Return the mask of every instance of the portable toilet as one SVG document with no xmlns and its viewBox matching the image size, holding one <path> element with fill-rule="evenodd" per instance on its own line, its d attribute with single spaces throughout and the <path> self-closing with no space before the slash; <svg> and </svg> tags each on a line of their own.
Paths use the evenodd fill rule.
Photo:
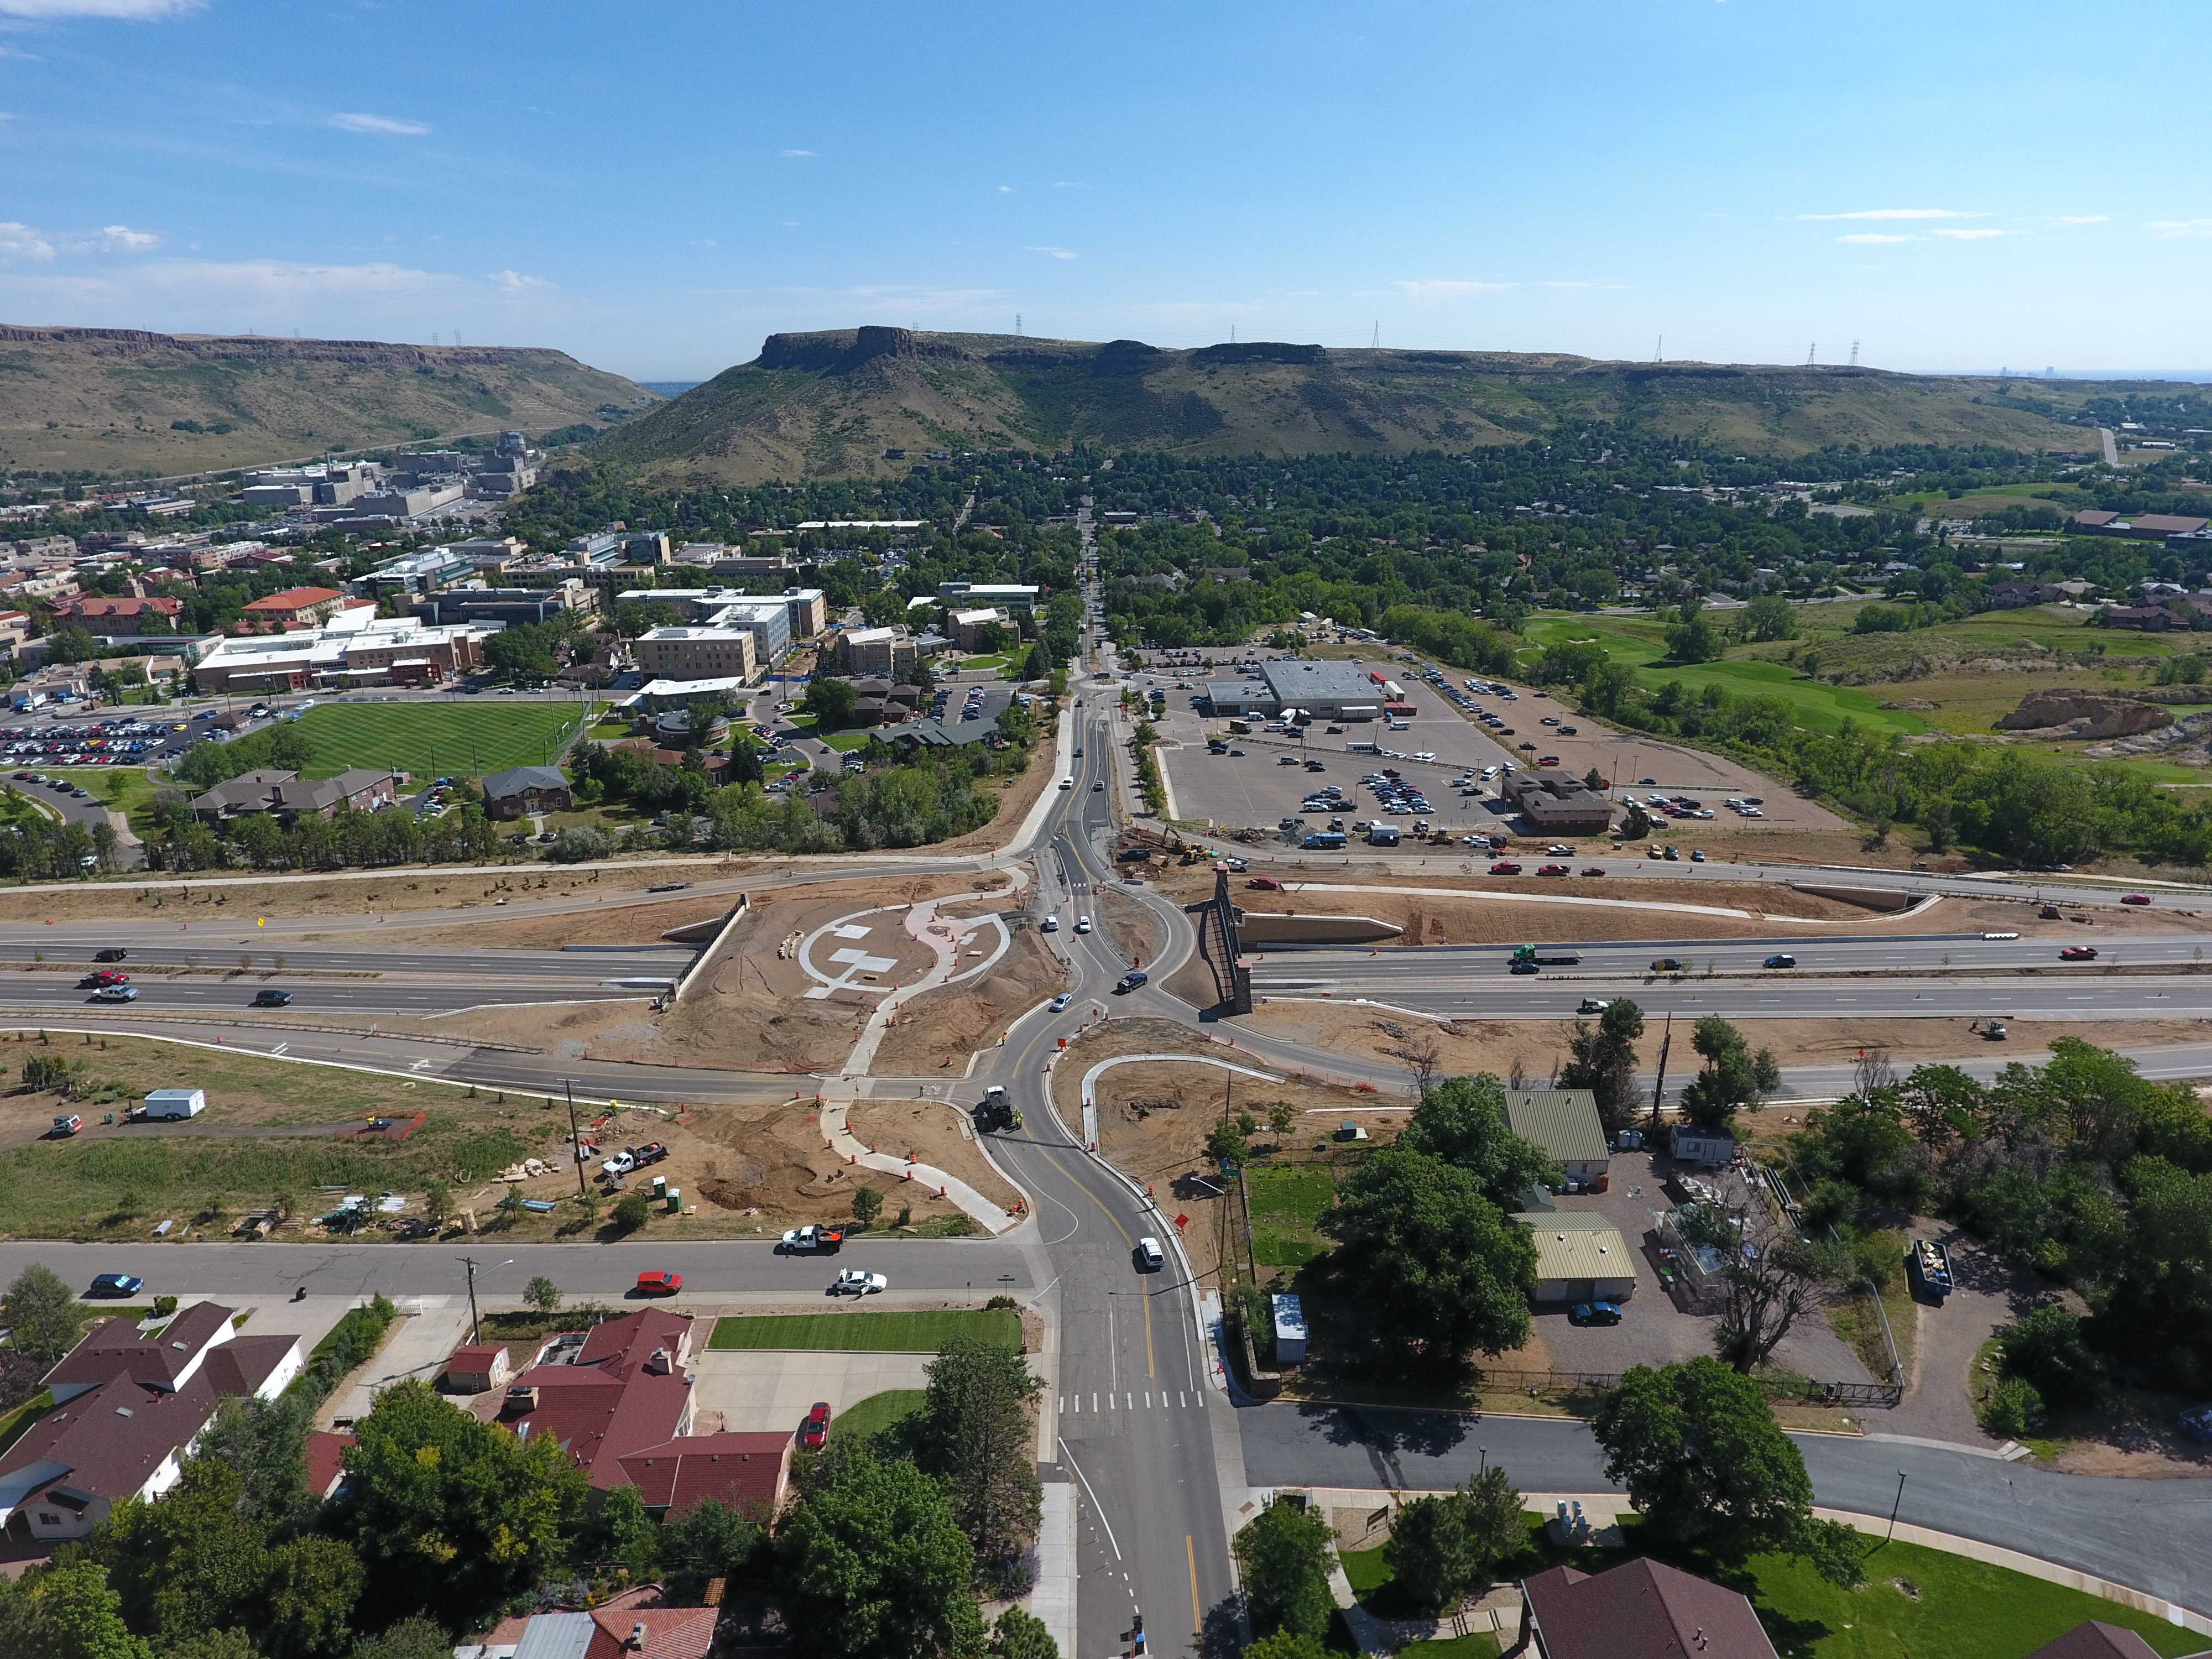
<svg viewBox="0 0 2212 1659">
<path fill-rule="evenodd" d="M 188 1119 L 199 1114 L 205 1109 L 204 1091 L 200 1089 L 167 1088 L 156 1090 L 145 1096 L 143 1106 L 143 1115 L 149 1120 Z"/>
<path fill-rule="evenodd" d="M 1300 1297 L 1297 1294 L 1283 1293 L 1273 1296 L 1276 1361 L 1279 1364 L 1302 1364 L 1306 1354 L 1307 1328 Z"/>
<path fill-rule="evenodd" d="M 665 1175 L 656 1175 L 652 1179 L 652 1190 L 653 1200 L 658 1200 L 665 1199 L 666 1194 L 667 1182 Z"/>
<path fill-rule="evenodd" d="M 665 1189 L 665 1212 L 672 1214 L 681 1212 L 681 1196 L 680 1188 L 670 1187 Z"/>
</svg>

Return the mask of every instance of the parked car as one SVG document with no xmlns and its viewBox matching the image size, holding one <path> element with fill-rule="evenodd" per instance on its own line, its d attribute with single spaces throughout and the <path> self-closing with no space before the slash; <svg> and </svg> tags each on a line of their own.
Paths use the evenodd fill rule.
<svg viewBox="0 0 2212 1659">
<path fill-rule="evenodd" d="M 142 1291 L 144 1281 L 139 1277 L 125 1273 L 104 1273 L 94 1277 L 87 1291 L 88 1297 L 103 1298 L 131 1297 Z"/>
<path fill-rule="evenodd" d="M 2099 952 L 2097 947 L 2083 945 L 2066 946 L 2059 952 L 2062 961 L 2093 961 L 2098 957 Z"/>
<path fill-rule="evenodd" d="M 831 1418 L 831 1411 L 828 1402 L 816 1402 L 801 1427 L 799 1438 L 803 1449 L 819 1451 L 825 1444 Z"/>
<path fill-rule="evenodd" d="M 665 1270 L 642 1272 L 635 1281 L 638 1294 L 648 1296 L 673 1295 L 681 1290 L 683 1280 L 680 1273 Z"/>
<path fill-rule="evenodd" d="M 1569 1310 L 1570 1322 L 1578 1326 L 1613 1326 L 1621 1324 L 1622 1314 L 1618 1305 L 1605 1301 L 1576 1304 Z"/>
<path fill-rule="evenodd" d="M 831 1286 L 831 1294 L 861 1296 L 880 1292 L 887 1289 L 888 1281 L 884 1275 L 857 1268 L 847 1268 L 841 1271 Z"/>
</svg>

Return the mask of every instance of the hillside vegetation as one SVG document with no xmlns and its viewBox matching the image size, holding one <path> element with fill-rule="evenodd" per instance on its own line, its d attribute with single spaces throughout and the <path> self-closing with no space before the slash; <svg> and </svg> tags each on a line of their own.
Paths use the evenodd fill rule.
<svg viewBox="0 0 2212 1659">
<path fill-rule="evenodd" d="M 1171 351 L 1128 339 L 1102 343 L 869 328 L 769 337 L 756 361 L 731 368 L 595 444 L 600 458 L 617 466 L 702 474 L 729 483 L 900 473 L 933 449 L 1098 447 L 1212 455 L 1454 452 L 1525 441 L 1568 422 L 1618 421 L 1714 447 L 1785 455 L 1842 444 L 1988 445 L 2027 451 L 2094 451 L 2095 434 L 2068 422 L 2103 386 L 1894 374 L 1856 368 L 1626 363 L 1564 355 L 1356 349 L 1255 342 Z"/>
<path fill-rule="evenodd" d="M 156 477 L 276 461 L 319 453 L 514 428 L 536 435 L 584 422 L 600 428 L 661 401 L 634 383 L 546 348 L 431 348 L 376 342 L 166 335 L 132 330 L 0 327 L 0 471 Z"/>
</svg>

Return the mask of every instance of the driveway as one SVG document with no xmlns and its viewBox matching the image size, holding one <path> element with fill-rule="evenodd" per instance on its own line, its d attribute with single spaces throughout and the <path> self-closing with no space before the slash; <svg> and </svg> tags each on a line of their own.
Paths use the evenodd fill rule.
<svg viewBox="0 0 2212 1659">
<path fill-rule="evenodd" d="M 434 1383 L 453 1351 L 468 1340 L 471 1314 L 466 1296 L 431 1296 L 396 1297 L 404 1316 L 397 1322 L 382 1349 L 360 1370 L 352 1384 L 326 1401 L 317 1426 L 328 1427 L 335 1421 L 356 1420 L 368 1414 L 379 1393 L 393 1383 L 411 1377 Z"/>
<path fill-rule="evenodd" d="M 710 1412 L 720 1417 L 720 1428 L 730 1431 L 780 1431 L 797 1429 L 816 1401 L 827 1401 L 835 1416 L 868 1396 L 888 1390 L 924 1389 L 935 1353 L 756 1350 L 728 1351 L 704 1350 L 693 1357 L 695 1434 L 712 1431 L 701 1419 Z"/>
<path fill-rule="evenodd" d="M 1996 1330 L 2045 1302 L 2058 1299 L 2056 1287 L 2028 1271 L 2013 1266 L 1950 1224 L 1923 1219 L 1911 1223 L 1912 1237 L 1939 1238 L 1947 1245 L 1956 1287 L 1940 1304 L 1916 1301 L 1917 1335 L 1913 1364 L 1905 1399 L 1876 1425 L 1882 1431 L 1980 1446 L 1991 1443 L 1977 1422 L 1972 1406 L 1984 1382 L 1972 1370 L 1981 1346 Z"/>
</svg>

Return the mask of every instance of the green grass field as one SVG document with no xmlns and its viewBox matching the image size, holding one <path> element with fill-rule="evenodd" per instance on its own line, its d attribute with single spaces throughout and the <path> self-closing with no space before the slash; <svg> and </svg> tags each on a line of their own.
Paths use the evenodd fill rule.
<svg viewBox="0 0 2212 1659">
<path fill-rule="evenodd" d="M 313 746 L 314 760 L 305 770 L 309 776 L 330 777 L 353 767 L 393 769 L 422 778 L 447 775 L 476 776 L 518 766 L 547 763 L 562 742 L 591 711 L 574 703 L 320 704 L 300 718 L 299 729 Z"/>
<path fill-rule="evenodd" d="M 1327 1170 L 1317 1166 L 1249 1167 L 1244 1175 L 1252 1215 L 1255 1253 L 1262 1266 L 1298 1267 L 1329 1249 L 1331 1243 L 1318 1231 L 1318 1220 L 1334 1202 L 1334 1186 Z"/>
<path fill-rule="evenodd" d="M 831 1442 L 872 1439 L 920 1408 L 926 1399 L 925 1391 L 917 1389 L 885 1390 L 859 1401 L 833 1419 L 830 1432 Z"/>
<path fill-rule="evenodd" d="M 954 1337 L 969 1337 L 1020 1348 L 1022 1339 L 1019 1315 L 1009 1310 L 953 1310 L 728 1316 L 718 1319 L 709 1345 L 711 1348 L 872 1352 L 936 1352 Z"/>
</svg>

